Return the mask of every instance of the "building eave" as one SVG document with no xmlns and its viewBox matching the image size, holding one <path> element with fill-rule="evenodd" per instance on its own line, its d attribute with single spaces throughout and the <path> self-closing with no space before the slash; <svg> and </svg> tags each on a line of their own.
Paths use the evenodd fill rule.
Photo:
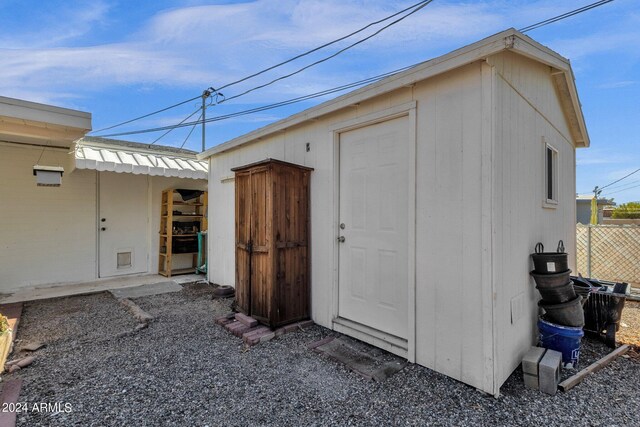
<svg viewBox="0 0 640 427">
<path fill-rule="evenodd" d="M 5 97 L 0 97 L 0 139 L 9 142 L 32 144 L 43 143 L 70 146 L 73 141 L 85 135 L 91 128 L 91 114 L 86 112 Z"/>
</svg>

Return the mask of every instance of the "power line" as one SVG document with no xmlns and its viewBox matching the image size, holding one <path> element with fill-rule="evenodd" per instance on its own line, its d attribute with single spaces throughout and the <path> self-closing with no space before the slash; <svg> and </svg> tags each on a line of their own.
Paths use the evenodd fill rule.
<svg viewBox="0 0 640 427">
<path fill-rule="evenodd" d="M 245 77 L 222 86 L 217 89 L 219 91 L 263 74 L 274 69 L 303 57 L 351 37 L 375 25 L 382 23 L 403 13 L 419 6 L 424 7 L 433 0 L 421 1 L 393 14 L 374 22 L 370 23 L 363 27 L 344 36 L 322 45 L 284 61 Z"/>
<path fill-rule="evenodd" d="M 640 183 L 640 180 L 636 180 L 629 182 L 614 186 L 609 188 L 610 192 L 612 190 L 616 190 L 636 183 Z"/>
<path fill-rule="evenodd" d="M 570 17 L 586 11 L 603 5 L 611 2 L 614 0 L 602 0 L 590 4 L 585 6 L 563 14 L 559 15 L 519 29 L 520 32 L 524 33 L 541 27 Z"/>
<path fill-rule="evenodd" d="M 416 65 L 412 65 L 389 72 L 361 80 L 318 92 L 282 101 L 275 103 L 236 112 L 225 115 L 211 117 L 205 120 L 206 123 L 228 119 L 235 117 L 259 112 L 284 106 L 316 98 L 377 81 L 381 79 L 414 67 Z M 202 122 L 200 121 L 195 122 L 189 122 L 166 126 L 104 135 L 103 137 L 112 137 L 157 132 L 174 128 L 185 127 Z"/>
<path fill-rule="evenodd" d="M 422 9 L 434 0 L 423 1 L 421 5 L 405 15 L 384 26 L 372 34 L 355 42 L 331 55 L 305 66 L 293 72 L 272 80 L 266 83 L 247 90 L 241 93 L 225 99 L 223 102 L 238 98 L 259 89 L 263 88 L 300 73 L 305 70 L 321 63 L 325 62 L 358 45 L 376 36 L 386 29 L 396 24 Z"/>
<path fill-rule="evenodd" d="M 629 190 L 635 188 L 640 187 L 640 184 L 636 185 L 626 188 L 611 192 L 608 192 L 607 195 L 615 194 L 621 192 Z"/>
<path fill-rule="evenodd" d="M 151 143 L 148 145 L 153 145 L 172 131 L 178 127 L 176 126 L 177 127 L 172 127 L 168 129 L 165 133 L 160 136 L 155 140 Z M 199 111 L 200 111 L 200 108 L 196 110 L 180 122 L 179 125 L 183 124 L 185 122 L 189 119 Z"/>
<path fill-rule="evenodd" d="M 188 140 L 195 129 L 195 128 L 200 121 L 203 116 L 204 111 L 203 111 L 192 127 L 188 134 L 183 142 L 180 147 L 182 149 Z"/>
<path fill-rule="evenodd" d="M 415 10 L 390 25 L 398 22 L 421 9 L 433 0 L 423 0 L 384 18 L 370 23 L 363 27 L 344 36 L 329 42 L 262 70 L 240 79 L 224 85 L 216 90 L 216 92 L 263 74 L 274 69 L 303 57 L 351 37 L 373 26 L 389 20 L 405 12 L 415 8 Z M 185 104 L 198 99 L 202 97 L 200 95 L 147 114 L 90 132 L 93 134 L 101 132 L 125 125 L 151 116 Z M 345 49 L 328 58 L 306 67 L 295 74 L 318 63 L 323 62 L 348 49 Z M 373 35 L 347 48 L 350 48 L 372 37 L 389 26 L 383 28 Z M 248 93 L 259 88 L 255 88 L 247 92 Z M 275 81 L 281 80 L 287 77 L 283 77 Z M 236 98 L 246 93 L 233 97 Z M 274 81 L 266 85 L 275 83 Z"/>
<path fill-rule="evenodd" d="M 187 100 L 177 103 L 165 108 L 143 115 L 123 122 L 110 126 L 89 132 L 92 133 L 97 133 L 127 124 L 137 121 L 168 110 L 185 104 L 200 98 L 200 96 L 196 96 Z"/>
<path fill-rule="evenodd" d="M 331 89 L 277 103 L 216 117 L 205 119 L 205 123 L 222 120 L 280 107 L 330 94 L 378 80 L 413 67 L 412 65 L 377 76 Z M 408 14 L 382 28 L 373 34 L 328 57 L 307 66 L 287 76 L 283 76 L 268 83 L 254 88 L 229 98 L 223 99 L 220 103 L 239 97 L 250 92 L 274 83 L 334 57 L 346 50 L 369 39 L 385 29 L 423 8 L 433 0 L 420 2 L 384 19 L 375 22 L 377 23 L 383 22 L 413 8 L 416 8 Z M 522 28 L 519 32 L 526 32 L 567 18 L 613 1 L 614 0 L 602 0 L 583 7 Z M 123 136 L 156 132 L 174 128 L 190 126 L 199 122 L 180 123 L 176 125 L 103 135 L 103 137 Z M 247 77 L 220 87 L 225 88 L 261 74 L 299 58 L 334 43 L 330 42 L 322 46 L 256 73 Z M 148 116 L 200 98 L 197 96 L 181 103 L 153 113 L 139 117 L 143 118 Z M 351 34 L 356 34 L 376 23 L 373 23 Z M 140 119 L 137 118 L 121 123 L 125 124 Z M 101 130 L 106 130 L 122 125 L 118 124 Z M 344 40 L 348 35 L 335 41 Z M 611 185 L 619 181 L 614 181 Z"/>
<path fill-rule="evenodd" d="M 634 171 L 626 175 L 625 176 L 610 183 L 605 186 L 601 187 L 596 187 L 597 189 L 601 191 L 604 189 L 629 177 L 640 171 L 640 168 L 639 168 Z"/>
</svg>

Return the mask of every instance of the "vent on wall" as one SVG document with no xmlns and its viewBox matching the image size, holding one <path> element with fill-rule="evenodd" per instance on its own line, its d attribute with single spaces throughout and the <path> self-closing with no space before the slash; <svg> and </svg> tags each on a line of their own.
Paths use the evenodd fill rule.
<svg viewBox="0 0 640 427">
<path fill-rule="evenodd" d="M 120 269 L 124 268 L 128 268 L 132 266 L 132 254 L 129 250 L 129 252 L 118 252 L 117 255 L 117 268 Z"/>
<path fill-rule="evenodd" d="M 64 170 L 62 167 L 54 166 L 48 166 L 35 165 L 33 168 L 33 175 L 36 176 L 36 180 L 37 186 L 56 187 L 61 186 L 62 177 Z"/>
</svg>

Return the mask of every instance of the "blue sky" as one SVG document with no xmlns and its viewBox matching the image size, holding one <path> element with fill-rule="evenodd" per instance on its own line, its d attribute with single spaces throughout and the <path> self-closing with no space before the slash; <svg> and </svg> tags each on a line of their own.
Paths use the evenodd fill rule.
<svg viewBox="0 0 640 427">
<path fill-rule="evenodd" d="M 63 106 L 92 112 L 94 129 L 105 127 L 167 106 L 198 95 L 209 86 L 218 87 L 338 37 L 418 1 L 299 0 L 225 1 L 62 1 L 0 0 L 0 95 Z M 584 193 L 613 181 L 640 167 L 640 4 L 637 0 L 617 0 L 593 10 L 532 31 L 527 34 L 571 60 L 592 145 L 577 152 L 577 192 Z M 297 76 L 207 110 L 207 118 L 316 92 L 427 60 L 510 27 L 519 28 L 591 3 L 595 0 L 568 1 L 459 1 L 437 0 L 419 12 L 354 49 Z M 321 102 L 329 97 L 207 125 L 207 148 Z M 344 42 L 305 59 L 224 91 L 228 97 L 301 67 L 349 44 Z M 198 108 L 196 101 L 116 130 L 132 130 L 178 123 Z M 640 172 L 603 191 L 603 196 L 614 197 L 618 203 L 640 199 Z M 185 141 L 189 128 L 168 133 L 159 143 L 180 146 Z M 200 128 L 196 128 L 184 147 L 200 150 Z M 160 133 L 122 137 L 132 141 L 152 142 Z"/>
</svg>

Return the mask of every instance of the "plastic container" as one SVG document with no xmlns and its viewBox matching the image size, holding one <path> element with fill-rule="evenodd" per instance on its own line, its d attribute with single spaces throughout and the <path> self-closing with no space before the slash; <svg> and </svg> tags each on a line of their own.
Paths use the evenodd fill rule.
<svg viewBox="0 0 640 427">
<path fill-rule="evenodd" d="M 562 353 L 562 360 L 564 368 L 572 369 L 577 368 L 579 361 L 581 342 L 584 332 L 580 327 L 570 327 L 558 325 L 539 318 L 538 325 L 540 346 L 549 349 L 555 350 Z"/>
<path fill-rule="evenodd" d="M 593 287 L 589 282 L 583 279 L 571 277 L 573 283 L 573 287 L 576 294 L 582 296 L 582 305 L 584 306 L 589 298 L 591 293 L 597 291 L 597 288 Z"/>
<path fill-rule="evenodd" d="M 558 304 L 547 304 L 542 300 L 538 302 L 539 307 L 543 308 L 545 311 L 544 319 L 559 325 L 574 327 L 583 327 L 585 323 L 585 318 L 580 296 L 576 296 L 574 299 L 564 303 Z"/>
<path fill-rule="evenodd" d="M 564 245 L 561 239 L 558 244 L 557 252 L 544 252 L 544 247 L 542 243 L 538 243 L 535 248 L 535 253 L 531 254 L 534 265 L 534 272 L 540 274 L 548 274 L 562 272 L 568 269 L 568 255 L 564 251 Z"/>
<path fill-rule="evenodd" d="M 535 270 L 530 272 L 530 274 L 534 279 L 536 283 L 536 287 L 539 289 L 544 288 L 552 288 L 561 286 L 566 284 L 570 282 L 570 276 L 571 270 L 567 269 L 567 270 L 557 273 L 549 274 L 538 274 Z"/>
<path fill-rule="evenodd" d="M 568 302 L 576 298 L 576 294 L 573 282 L 570 281 L 564 285 L 558 287 L 550 288 L 537 288 L 542 297 L 544 304 L 558 304 Z"/>
</svg>

